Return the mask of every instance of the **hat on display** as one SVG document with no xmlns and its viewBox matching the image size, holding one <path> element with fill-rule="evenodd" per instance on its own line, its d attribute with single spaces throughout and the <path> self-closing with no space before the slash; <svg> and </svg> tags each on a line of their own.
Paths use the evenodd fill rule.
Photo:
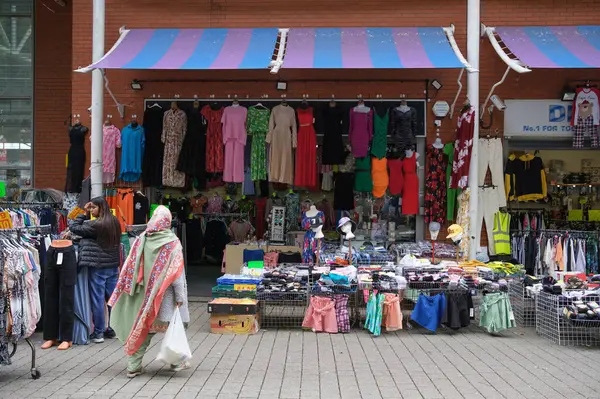
<svg viewBox="0 0 600 399">
<path fill-rule="evenodd" d="M 336 231 L 337 229 L 338 233 L 343 234 L 343 232 L 341 230 L 342 226 L 343 226 L 348 223 L 351 223 L 351 231 L 354 233 L 356 229 L 356 224 L 353 220 L 348 217 L 344 217 L 340 219 Z"/>
<path fill-rule="evenodd" d="M 461 226 L 457 224 L 454 224 L 448 227 L 448 233 L 449 233 L 446 238 L 447 239 L 451 239 L 463 233 L 463 230 Z"/>
</svg>

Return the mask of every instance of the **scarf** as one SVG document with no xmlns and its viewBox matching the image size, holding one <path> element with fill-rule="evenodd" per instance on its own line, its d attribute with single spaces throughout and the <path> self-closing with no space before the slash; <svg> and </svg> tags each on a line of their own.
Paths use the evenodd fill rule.
<svg viewBox="0 0 600 399">
<path fill-rule="evenodd" d="M 112 307 L 111 316 L 111 325 L 115 331 L 117 336 L 125 345 L 125 352 L 129 355 L 135 354 L 145 340 L 158 314 L 166 290 L 182 273 L 184 266 L 181 246 L 176 235 L 171 230 L 171 213 L 165 206 L 159 206 L 155 211 L 145 231 L 136 239 L 126 260 L 121 270 L 116 287 L 108 303 Z"/>
</svg>

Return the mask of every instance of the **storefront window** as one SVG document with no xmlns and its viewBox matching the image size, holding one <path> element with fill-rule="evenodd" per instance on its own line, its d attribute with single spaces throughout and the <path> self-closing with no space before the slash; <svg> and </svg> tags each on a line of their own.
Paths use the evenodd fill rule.
<svg viewBox="0 0 600 399">
<path fill-rule="evenodd" d="M 0 180 L 11 186 L 18 186 L 22 188 L 31 187 L 32 181 L 33 153 L 32 149 L 33 135 L 33 21 L 32 14 L 33 0 L 10 0 L 0 3 Z"/>
</svg>

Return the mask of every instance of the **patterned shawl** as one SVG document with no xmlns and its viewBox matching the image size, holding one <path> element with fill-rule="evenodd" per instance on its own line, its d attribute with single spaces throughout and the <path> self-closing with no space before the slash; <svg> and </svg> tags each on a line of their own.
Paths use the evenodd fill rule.
<svg viewBox="0 0 600 399">
<path fill-rule="evenodd" d="M 116 287 L 108 303 L 112 307 L 111 316 L 111 325 L 114 329 L 119 340 L 125 343 L 125 352 L 129 355 L 134 354 L 145 340 L 159 312 L 165 291 L 181 274 L 184 268 L 181 245 L 177 237 L 171 230 L 171 213 L 165 206 L 159 206 L 155 211 L 145 230 L 135 241 L 120 273 Z"/>
</svg>

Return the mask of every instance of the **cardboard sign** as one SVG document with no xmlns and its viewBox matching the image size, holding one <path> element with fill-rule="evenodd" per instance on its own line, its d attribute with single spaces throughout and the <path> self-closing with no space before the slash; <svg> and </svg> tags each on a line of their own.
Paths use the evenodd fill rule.
<svg viewBox="0 0 600 399">
<path fill-rule="evenodd" d="M 234 284 L 234 290 L 237 291 L 256 291 L 256 284 Z"/>
<path fill-rule="evenodd" d="M 0 212 L 0 229 L 12 229 L 13 227 L 12 220 L 8 211 L 3 211 L 5 212 Z"/>
</svg>

